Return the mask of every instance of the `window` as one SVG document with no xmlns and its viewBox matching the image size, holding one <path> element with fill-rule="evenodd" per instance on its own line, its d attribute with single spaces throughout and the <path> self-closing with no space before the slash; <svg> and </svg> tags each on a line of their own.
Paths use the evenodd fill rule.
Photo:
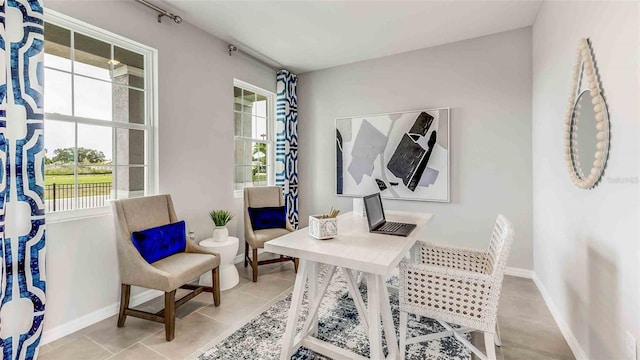
<svg viewBox="0 0 640 360">
<path fill-rule="evenodd" d="M 235 159 L 235 173 L 234 188 L 238 196 L 245 187 L 272 185 L 274 181 L 273 168 L 273 136 L 275 95 L 272 93 L 243 82 L 236 80 L 234 84 Z"/>
<path fill-rule="evenodd" d="M 53 212 L 104 207 L 108 205 L 107 200 L 145 195 L 155 191 L 155 154 L 153 145 L 155 137 L 154 98 L 153 85 L 155 50 L 48 10 L 45 13 L 45 48 L 44 63 L 45 85 L 45 184 L 46 212 Z"/>
</svg>

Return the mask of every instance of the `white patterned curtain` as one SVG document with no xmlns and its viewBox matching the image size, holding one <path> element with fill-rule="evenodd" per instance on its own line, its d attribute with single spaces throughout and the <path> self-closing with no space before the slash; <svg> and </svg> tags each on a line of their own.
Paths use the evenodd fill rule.
<svg viewBox="0 0 640 360">
<path fill-rule="evenodd" d="M 277 74 L 276 123 L 276 140 L 275 163 L 276 185 L 282 186 L 284 195 L 288 218 L 293 227 L 297 228 L 299 223 L 298 208 L 298 172 L 297 168 L 298 152 L 297 121 L 297 76 L 291 73 L 287 70 L 280 70 Z"/>
<path fill-rule="evenodd" d="M 0 231 L 2 271 L 0 278 L 0 340 L 2 344 L 3 359 L 35 359 L 42 331 L 44 315 L 45 293 L 44 259 L 45 255 L 44 170 L 43 87 L 43 48 L 44 44 L 43 5 L 40 0 L 0 0 L 0 102 Z"/>
</svg>

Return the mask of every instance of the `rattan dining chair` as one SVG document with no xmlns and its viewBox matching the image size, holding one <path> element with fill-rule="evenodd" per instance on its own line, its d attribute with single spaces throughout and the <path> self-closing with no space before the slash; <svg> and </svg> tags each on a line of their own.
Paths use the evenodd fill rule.
<svg viewBox="0 0 640 360">
<path fill-rule="evenodd" d="M 420 246 L 415 262 L 403 261 L 400 265 L 400 346 L 401 360 L 405 357 L 406 346 L 417 343 L 453 336 L 467 347 L 481 359 L 496 360 L 496 353 L 494 345 L 501 346 L 500 337 L 497 324 L 497 314 L 504 273 L 514 234 L 513 226 L 507 218 L 502 215 L 498 215 L 487 251 L 441 246 L 425 243 Z M 408 312 L 436 320 L 445 328 L 443 332 L 419 336 L 407 340 Z M 479 330 L 484 332 L 486 355 L 469 342 L 464 334 Z M 460 327 L 454 327 L 449 324 L 454 324 Z"/>
</svg>

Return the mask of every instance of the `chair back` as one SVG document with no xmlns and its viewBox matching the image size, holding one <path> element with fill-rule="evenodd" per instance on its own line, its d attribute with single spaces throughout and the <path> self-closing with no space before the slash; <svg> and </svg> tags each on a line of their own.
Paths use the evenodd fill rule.
<svg viewBox="0 0 640 360">
<path fill-rule="evenodd" d="M 285 206 L 282 188 L 278 186 L 262 186 L 260 187 L 246 187 L 244 190 L 244 217 L 245 239 L 251 243 L 251 239 L 254 238 L 252 226 L 248 210 L 249 207 L 255 208 L 266 207 L 274 207 Z M 289 224 L 288 218 L 286 223 Z"/>
<path fill-rule="evenodd" d="M 132 232 L 168 224 L 178 221 L 170 195 L 165 194 L 163 195 L 157 195 L 117 200 L 113 201 L 114 213 L 117 223 L 122 229 L 129 233 L 129 237 Z"/>
<path fill-rule="evenodd" d="M 497 218 L 496 222 L 494 226 L 487 254 L 485 269 L 486 273 L 491 275 L 494 277 L 499 277 L 503 276 L 515 232 L 512 224 L 504 215 L 500 214 Z"/>
<path fill-rule="evenodd" d="M 284 206 L 284 202 L 282 188 L 278 186 L 264 186 L 262 187 L 248 187 L 244 189 L 244 199 L 245 209 L 252 207 L 258 208 L 261 207 L 271 207 Z"/>
</svg>

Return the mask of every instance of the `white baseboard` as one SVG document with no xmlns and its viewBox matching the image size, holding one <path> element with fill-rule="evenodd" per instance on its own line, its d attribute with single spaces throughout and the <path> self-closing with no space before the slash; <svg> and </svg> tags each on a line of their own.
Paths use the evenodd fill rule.
<svg viewBox="0 0 640 360">
<path fill-rule="evenodd" d="M 115 303 L 86 315 L 53 328 L 44 331 L 41 339 L 40 346 L 54 341 L 103 320 L 119 313 L 119 303 Z M 132 297 L 130 301 L 131 307 L 137 306 L 152 299 L 162 295 L 162 291 L 152 290 L 148 290 Z"/>
<path fill-rule="evenodd" d="M 533 276 L 532 278 L 539 290 L 543 298 L 555 321 L 568 344 L 577 360 L 589 360 L 577 339 L 568 325 L 562 317 L 558 309 L 555 305 L 550 295 L 544 285 L 535 273 L 532 272 Z"/>
<path fill-rule="evenodd" d="M 505 275 L 507 275 L 524 278 L 531 279 L 533 278 L 534 274 L 533 270 L 526 269 L 522 268 L 510 267 L 506 267 L 505 270 Z"/>
</svg>

